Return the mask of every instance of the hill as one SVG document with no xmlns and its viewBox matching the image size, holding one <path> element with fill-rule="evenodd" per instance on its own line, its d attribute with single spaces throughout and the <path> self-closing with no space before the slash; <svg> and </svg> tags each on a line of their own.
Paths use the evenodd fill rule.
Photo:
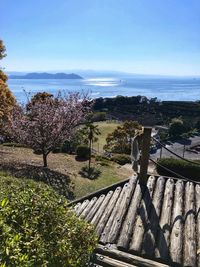
<svg viewBox="0 0 200 267">
<path fill-rule="evenodd" d="M 78 75 L 73 73 L 69 74 L 63 73 L 57 73 L 53 74 L 49 73 L 27 73 L 29 74 L 21 75 L 11 75 L 10 74 L 9 79 L 83 79 L 82 77 Z"/>
</svg>

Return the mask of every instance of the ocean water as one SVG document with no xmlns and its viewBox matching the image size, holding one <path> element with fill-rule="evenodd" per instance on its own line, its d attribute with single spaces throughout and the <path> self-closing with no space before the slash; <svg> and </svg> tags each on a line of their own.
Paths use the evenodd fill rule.
<svg viewBox="0 0 200 267">
<path fill-rule="evenodd" d="M 150 98 L 156 97 L 160 100 L 176 100 L 193 101 L 200 100 L 200 78 L 130 78 L 121 78 L 105 77 L 99 78 L 91 78 L 80 80 L 54 80 L 38 79 L 34 80 L 24 79 L 10 79 L 8 82 L 9 87 L 19 102 L 26 102 L 27 98 L 24 90 L 28 93 L 29 97 L 36 93 L 45 91 L 56 95 L 58 91 L 83 91 L 89 93 L 91 98 L 106 97 L 114 97 L 118 95 L 129 96 L 134 96 L 141 95 Z"/>
</svg>

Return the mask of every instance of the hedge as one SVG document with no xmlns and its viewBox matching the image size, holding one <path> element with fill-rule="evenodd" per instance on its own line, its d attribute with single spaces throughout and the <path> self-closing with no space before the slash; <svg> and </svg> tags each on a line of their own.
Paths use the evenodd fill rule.
<svg viewBox="0 0 200 267">
<path fill-rule="evenodd" d="M 76 153 L 78 158 L 88 159 L 88 158 L 90 154 L 90 148 L 88 146 L 84 145 L 79 145 L 78 147 L 77 145 Z"/>
<path fill-rule="evenodd" d="M 67 208 L 67 201 L 46 185 L 42 183 L 37 183 L 32 181 L 2 176 L 0 173 L 0 266 L 11 267 L 19 266 L 22 267 L 32 267 L 36 266 L 51 267 L 79 267 L 86 266 L 90 255 L 96 244 L 97 240 L 92 226 L 81 219 L 77 218 L 73 212 Z"/>
<path fill-rule="evenodd" d="M 158 160 L 158 164 L 159 164 L 185 177 L 196 181 L 200 181 L 200 165 L 190 163 L 183 160 L 181 160 L 173 158 L 165 158 Z M 180 178 L 180 176 L 173 174 L 170 172 L 161 167 L 162 166 L 157 165 L 157 170 L 158 174 L 162 175 L 175 177 Z"/>
<path fill-rule="evenodd" d="M 111 160 L 119 164 L 120 165 L 124 165 L 128 163 L 131 163 L 131 160 L 129 155 L 123 154 L 115 154 L 115 155 L 111 157 Z"/>
</svg>

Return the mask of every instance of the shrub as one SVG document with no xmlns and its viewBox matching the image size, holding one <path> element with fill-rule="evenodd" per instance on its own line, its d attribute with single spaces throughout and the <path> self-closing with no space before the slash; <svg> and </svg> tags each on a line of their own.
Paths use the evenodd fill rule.
<svg viewBox="0 0 200 267">
<path fill-rule="evenodd" d="M 95 158 L 97 161 L 109 160 L 109 158 L 103 155 L 96 155 Z"/>
<path fill-rule="evenodd" d="M 79 173 L 82 177 L 87 178 L 93 180 L 98 178 L 101 172 L 97 168 L 93 167 L 83 166 L 80 171 Z"/>
<path fill-rule="evenodd" d="M 56 153 L 54 154 L 59 153 L 61 152 L 61 147 L 57 146 L 59 147 L 55 147 L 52 151 L 52 153 Z"/>
<path fill-rule="evenodd" d="M 106 119 L 106 114 L 107 116 L 106 112 L 92 112 L 88 114 L 86 118 L 88 122 L 89 121 L 92 122 L 105 121 Z"/>
<path fill-rule="evenodd" d="M 158 159 L 158 164 L 159 164 L 187 178 L 193 179 L 199 181 L 200 181 L 200 165 L 198 165 L 187 162 L 186 161 L 172 158 L 164 158 L 159 160 Z M 166 170 L 160 166 L 157 166 L 157 172 L 161 175 L 172 176 L 181 178 L 177 175 L 177 176 Z"/>
<path fill-rule="evenodd" d="M 126 163 L 131 163 L 131 160 L 129 155 L 123 154 L 117 154 L 113 156 L 112 156 L 111 160 L 121 165 L 128 164 Z"/>
<path fill-rule="evenodd" d="M 109 163 L 110 159 L 105 156 L 100 155 L 96 155 L 95 157 L 96 161 L 98 161 L 101 166 L 109 166 L 109 165 L 110 161 Z"/>
<path fill-rule="evenodd" d="M 83 220 L 76 217 L 74 213 L 68 209 L 66 199 L 60 196 L 47 186 L 42 183 L 37 183 L 27 180 L 19 180 L 15 178 L 0 176 L 0 256 L 0 266 L 6 266 L 13 267 L 17 266 L 26 267 L 38 266 L 79 267 L 85 266 L 88 261 L 90 253 L 93 251 L 96 243 L 96 237 L 93 228 Z"/>
<path fill-rule="evenodd" d="M 84 145 L 79 145 L 78 147 L 77 145 L 76 153 L 78 158 L 88 159 L 87 158 L 89 157 L 90 153 L 90 148 L 88 146 Z"/>
<path fill-rule="evenodd" d="M 3 143 L 3 146 L 12 147 L 27 147 L 24 145 L 19 143 L 11 142 L 7 142 Z"/>
</svg>

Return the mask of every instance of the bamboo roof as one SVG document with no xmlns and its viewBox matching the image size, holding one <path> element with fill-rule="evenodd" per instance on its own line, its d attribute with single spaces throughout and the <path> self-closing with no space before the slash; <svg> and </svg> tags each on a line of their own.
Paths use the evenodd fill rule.
<svg viewBox="0 0 200 267">
<path fill-rule="evenodd" d="M 94 225 L 99 238 L 99 246 L 94 253 L 92 262 L 94 266 L 161 266 L 200 266 L 200 185 L 196 183 L 188 181 L 184 181 L 168 177 L 149 176 L 147 185 L 141 185 L 136 175 L 129 179 L 118 184 L 113 185 L 76 201 L 73 205 L 76 214 Z"/>
</svg>

